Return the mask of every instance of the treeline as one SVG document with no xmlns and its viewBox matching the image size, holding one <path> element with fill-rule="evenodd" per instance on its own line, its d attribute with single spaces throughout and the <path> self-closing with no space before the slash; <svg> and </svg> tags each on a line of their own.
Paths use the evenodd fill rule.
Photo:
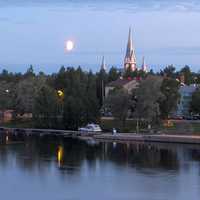
<svg viewBox="0 0 200 200">
<path fill-rule="evenodd" d="M 138 78 L 141 82 L 140 86 L 136 93 L 130 95 L 119 89 L 114 97 L 112 95 L 112 100 L 108 99 L 105 103 L 109 102 L 109 107 L 114 109 L 112 112 L 114 116 L 124 122 L 131 110 L 134 116 L 141 118 L 145 115 L 151 121 L 155 121 L 162 117 L 165 118 L 176 106 L 178 98 L 178 90 L 180 82 L 176 81 L 184 74 L 186 84 L 196 83 L 200 83 L 200 74 L 192 72 L 188 66 L 177 72 L 174 66 L 169 66 L 158 73 L 155 73 L 151 70 L 148 74 L 141 71 L 132 72 L 129 70 L 123 74 L 113 66 L 108 72 L 101 70 L 96 73 L 83 71 L 81 67 L 76 68 L 70 67 L 61 67 L 59 71 L 50 75 L 45 74 L 42 72 L 35 74 L 31 65 L 25 73 L 10 73 L 4 69 L 0 74 L 0 109 L 2 114 L 6 110 L 13 110 L 13 119 L 26 113 L 32 113 L 34 126 L 42 128 L 54 128 L 75 129 L 90 122 L 95 122 L 99 120 L 100 116 L 100 111 L 103 105 L 104 88 L 107 83 L 116 80 L 122 76 L 125 78 Z M 125 109 L 120 111 L 119 107 Z M 116 113 L 115 109 L 121 112 Z M 120 102 L 126 106 L 121 106 Z"/>
<path fill-rule="evenodd" d="M 32 66 L 30 66 L 26 73 L 10 73 L 4 69 L 0 75 L 0 102 L 1 118 L 5 110 L 13 110 L 13 118 L 14 120 L 26 113 L 32 113 L 34 126 L 42 128 L 54 128 L 77 129 L 79 126 L 84 125 L 90 122 L 95 122 L 99 120 L 100 114 L 100 109 L 102 105 L 102 78 L 105 78 L 105 84 L 109 81 L 115 80 L 119 77 L 119 73 L 116 68 L 111 68 L 109 73 L 100 72 L 98 73 L 93 73 L 92 71 L 86 72 L 79 67 L 76 69 L 72 67 L 64 68 L 66 67 L 61 67 L 58 73 L 47 75 L 42 72 L 35 74 Z"/>
</svg>

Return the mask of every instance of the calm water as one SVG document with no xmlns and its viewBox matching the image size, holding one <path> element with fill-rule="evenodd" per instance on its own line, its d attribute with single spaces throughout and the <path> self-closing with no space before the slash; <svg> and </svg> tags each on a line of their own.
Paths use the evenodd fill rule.
<svg viewBox="0 0 200 200">
<path fill-rule="evenodd" d="M 96 145 L 92 145 L 82 141 L 67 139 L 65 141 L 47 142 L 35 139 L 21 144 L 9 145 L 0 146 L 0 198 L 4 200 L 10 200 L 14 199 L 25 200 L 42 200 L 46 199 L 51 200 L 76 200 L 83 199 L 88 200 L 92 199 L 99 200 L 172 200 L 195 200 L 199 199 L 200 193 L 200 146 L 173 145 L 157 144 L 130 144 L 100 143 Z"/>
</svg>

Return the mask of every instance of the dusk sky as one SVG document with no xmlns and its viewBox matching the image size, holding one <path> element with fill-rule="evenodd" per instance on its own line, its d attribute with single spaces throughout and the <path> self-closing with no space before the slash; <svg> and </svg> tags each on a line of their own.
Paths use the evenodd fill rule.
<svg viewBox="0 0 200 200">
<path fill-rule="evenodd" d="M 103 55 L 104 55 L 108 66 L 122 66 L 127 41 L 129 25 L 133 30 L 133 39 L 136 52 L 138 65 L 141 65 L 142 56 L 144 55 L 150 68 L 157 70 L 169 64 L 173 64 L 179 68 L 186 64 L 190 66 L 197 72 L 200 68 L 200 4 L 198 0 L 189 1 L 183 0 L 176 1 L 172 0 L 165 1 L 159 0 L 126 0 L 122 1 L 116 0 L 104 1 L 84 0 L 86 1 L 73 0 L 0 0 L 0 42 L 1 46 L 0 51 L 0 70 L 5 68 L 11 71 L 18 72 L 23 71 L 32 63 L 35 67 L 36 71 L 44 71 L 48 73 L 59 71 L 58 70 L 61 65 L 70 66 L 82 66 L 86 69 L 98 70 Z M 64 42 L 69 39 L 75 41 L 75 47 L 73 51 L 68 53 L 64 52 Z"/>
</svg>

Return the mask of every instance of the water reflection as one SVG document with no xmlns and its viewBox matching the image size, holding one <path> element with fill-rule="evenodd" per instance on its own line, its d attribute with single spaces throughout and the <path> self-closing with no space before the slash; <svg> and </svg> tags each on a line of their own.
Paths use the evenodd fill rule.
<svg viewBox="0 0 200 200">
<path fill-rule="evenodd" d="M 41 167 L 45 163 L 58 165 L 58 169 L 67 170 L 80 170 L 86 161 L 88 167 L 94 168 L 95 162 L 108 162 L 118 166 L 127 166 L 141 171 L 147 169 L 151 169 L 158 172 L 161 171 L 173 170 L 178 172 L 181 167 L 181 162 L 191 163 L 190 161 L 200 163 L 200 147 L 196 146 L 172 145 L 171 146 L 163 144 L 150 144 L 136 143 L 132 144 L 128 143 L 114 143 L 110 142 L 89 145 L 83 141 L 72 139 L 68 139 L 59 143 L 58 141 L 54 142 L 43 139 L 43 140 L 31 138 L 33 139 L 27 141 L 23 144 L 13 144 L 1 146 L 0 151 L 0 160 L 1 158 L 0 166 L 5 165 L 10 159 L 15 158 L 17 167 L 30 170 Z"/>
<path fill-rule="evenodd" d="M 143 198 L 135 198 L 138 199 L 147 200 L 150 193 L 154 195 L 155 191 L 160 195 L 151 199 L 171 199 L 172 195 L 167 192 L 176 193 L 177 199 L 186 200 L 186 198 L 180 198 L 185 191 L 181 188 L 183 184 L 191 183 L 191 188 L 188 188 L 194 198 L 200 195 L 200 184 L 199 180 L 200 170 L 200 146 L 190 145 L 148 144 L 138 143 L 122 143 L 102 142 L 90 145 L 85 142 L 74 139 L 69 139 L 62 140 L 55 138 L 30 138 L 25 139 L 23 144 L 0 145 L 0 178 L 3 182 L 6 178 L 5 174 L 13 174 L 14 176 L 10 176 L 9 180 L 13 180 L 15 176 L 20 177 L 20 184 L 24 185 L 28 179 L 33 180 L 37 187 L 45 182 L 48 190 L 53 190 L 54 187 L 59 187 L 60 194 L 64 193 L 67 187 L 68 194 L 71 194 L 71 197 L 79 199 L 82 194 L 87 199 L 92 199 L 87 196 L 89 191 L 86 186 L 93 188 L 92 194 L 98 194 L 100 185 L 105 184 L 105 199 L 115 199 L 116 196 L 126 195 L 127 199 L 132 199 L 136 193 L 140 197 L 141 193 Z M 50 199 L 56 199 L 54 193 L 46 196 Z M 74 191 L 74 187 L 81 191 L 79 195 Z M 5 185 L 11 186 L 10 182 Z M 114 192 L 115 193 L 111 193 L 111 187 Z M 130 186 L 134 184 L 134 189 Z M 155 183 L 152 185 L 152 179 Z M 140 186 L 144 184 L 144 188 Z M 123 197 L 118 199 L 124 199 Z"/>
</svg>

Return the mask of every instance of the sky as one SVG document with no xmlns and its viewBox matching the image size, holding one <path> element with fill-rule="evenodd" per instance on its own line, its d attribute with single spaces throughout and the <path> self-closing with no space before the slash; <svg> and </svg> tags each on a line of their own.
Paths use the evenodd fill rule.
<svg viewBox="0 0 200 200">
<path fill-rule="evenodd" d="M 142 57 L 145 56 L 147 65 L 157 71 L 170 64 L 174 64 L 178 68 L 187 64 L 195 71 L 200 71 L 200 28 L 199 24 L 200 20 L 200 2 L 197 0 L 192 0 L 188 1 L 184 0 L 111 0 L 54 0 L 0 0 L 0 71 L 4 68 L 14 72 L 24 72 L 31 63 L 34 66 L 35 70 L 50 73 L 58 71 L 61 65 L 68 66 L 81 66 L 86 70 L 92 69 L 94 71 L 98 71 L 102 57 L 104 54 L 108 68 L 112 66 L 122 67 L 126 48 L 129 27 L 132 26 L 133 38 L 137 59 L 138 66 L 141 66 Z M 64 48 L 65 41 L 70 39 L 74 41 L 76 47 L 70 52 L 65 53 Z"/>
</svg>

